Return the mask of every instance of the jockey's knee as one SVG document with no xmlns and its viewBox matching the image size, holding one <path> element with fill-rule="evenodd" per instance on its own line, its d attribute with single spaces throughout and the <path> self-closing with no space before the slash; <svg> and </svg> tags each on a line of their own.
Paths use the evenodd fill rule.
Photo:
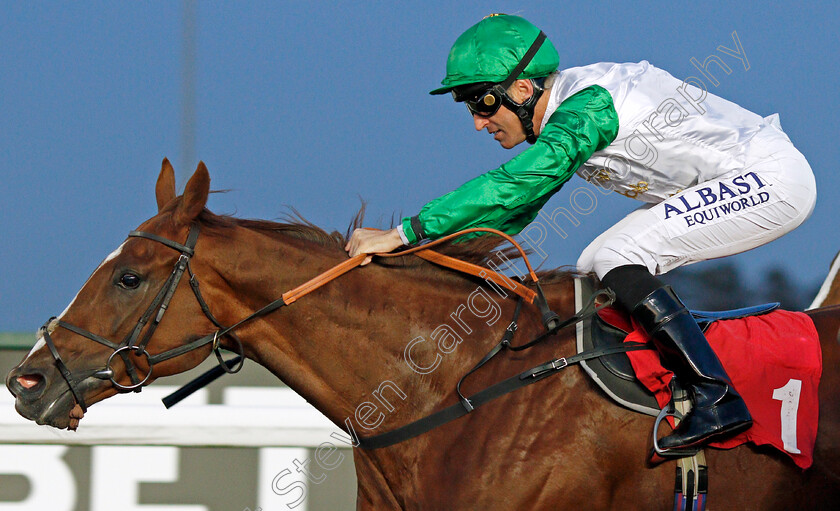
<svg viewBox="0 0 840 511">
<path fill-rule="evenodd" d="M 621 266 L 632 265 L 641 265 L 647 268 L 652 275 L 656 275 L 659 264 L 656 259 L 656 255 L 644 250 L 636 244 L 619 238 L 613 238 L 605 242 L 592 256 L 590 261 L 583 262 L 589 267 L 585 270 L 578 266 L 584 271 L 593 271 L 601 280 L 610 271 Z"/>
</svg>

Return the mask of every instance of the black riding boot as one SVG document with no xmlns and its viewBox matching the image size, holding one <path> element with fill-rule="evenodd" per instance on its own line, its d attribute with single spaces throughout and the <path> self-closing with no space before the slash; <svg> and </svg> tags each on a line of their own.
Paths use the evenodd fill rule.
<svg viewBox="0 0 840 511">
<path fill-rule="evenodd" d="M 669 286 L 664 286 L 642 266 L 623 266 L 610 271 L 603 280 L 616 294 L 618 302 L 626 308 L 653 340 L 664 366 L 673 372 L 681 384 L 687 387 L 692 403 L 692 409 L 680 422 L 674 432 L 658 441 L 661 450 L 670 450 L 694 447 L 716 437 L 732 434 L 745 430 L 752 424 L 752 419 L 743 400 L 731 384 L 728 376 L 693 317 Z"/>
</svg>

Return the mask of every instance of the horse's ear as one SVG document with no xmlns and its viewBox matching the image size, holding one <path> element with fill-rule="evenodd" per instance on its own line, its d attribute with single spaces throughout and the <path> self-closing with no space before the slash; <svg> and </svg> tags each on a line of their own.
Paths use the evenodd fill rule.
<svg viewBox="0 0 840 511">
<path fill-rule="evenodd" d="M 206 204 L 209 192 L 210 178 L 209 173 L 204 163 L 200 161 L 195 172 L 188 182 L 185 188 L 182 201 L 178 211 L 178 221 L 183 224 L 187 224 L 195 220 L 204 208 Z"/>
<path fill-rule="evenodd" d="M 162 165 L 161 171 L 156 184 L 156 199 L 159 213 L 170 201 L 175 200 L 176 193 L 174 169 L 168 159 L 164 157 Z"/>
</svg>

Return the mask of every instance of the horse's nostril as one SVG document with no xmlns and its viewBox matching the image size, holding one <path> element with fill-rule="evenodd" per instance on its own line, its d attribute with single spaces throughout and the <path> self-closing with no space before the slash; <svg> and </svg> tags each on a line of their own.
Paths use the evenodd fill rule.
<svg viewBox="0 0 840 511">
<path fill-rule="evenodd" d="M 16 378 L 17 383 L 24 389 L 27 390 L 32 389 L 42 381 L 43 381 L 43 377 L 39 375 L 35 374 L 26 374 L 28 375 L 23 375 Z"/>
</svg>

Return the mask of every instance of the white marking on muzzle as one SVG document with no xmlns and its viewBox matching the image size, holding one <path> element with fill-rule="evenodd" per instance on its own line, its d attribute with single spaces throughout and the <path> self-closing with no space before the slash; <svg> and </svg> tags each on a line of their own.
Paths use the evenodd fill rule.
<svg viewBox="0 0 840 511">
<path fill-rule="evenodd" d="M 24 362 L 30 358 L 35 352 L 42 348 L 46 346 L 46 343 L 43 337 L 39 337 L 36 343 L 30 351 L 24 360 Z"/>
</svg>

